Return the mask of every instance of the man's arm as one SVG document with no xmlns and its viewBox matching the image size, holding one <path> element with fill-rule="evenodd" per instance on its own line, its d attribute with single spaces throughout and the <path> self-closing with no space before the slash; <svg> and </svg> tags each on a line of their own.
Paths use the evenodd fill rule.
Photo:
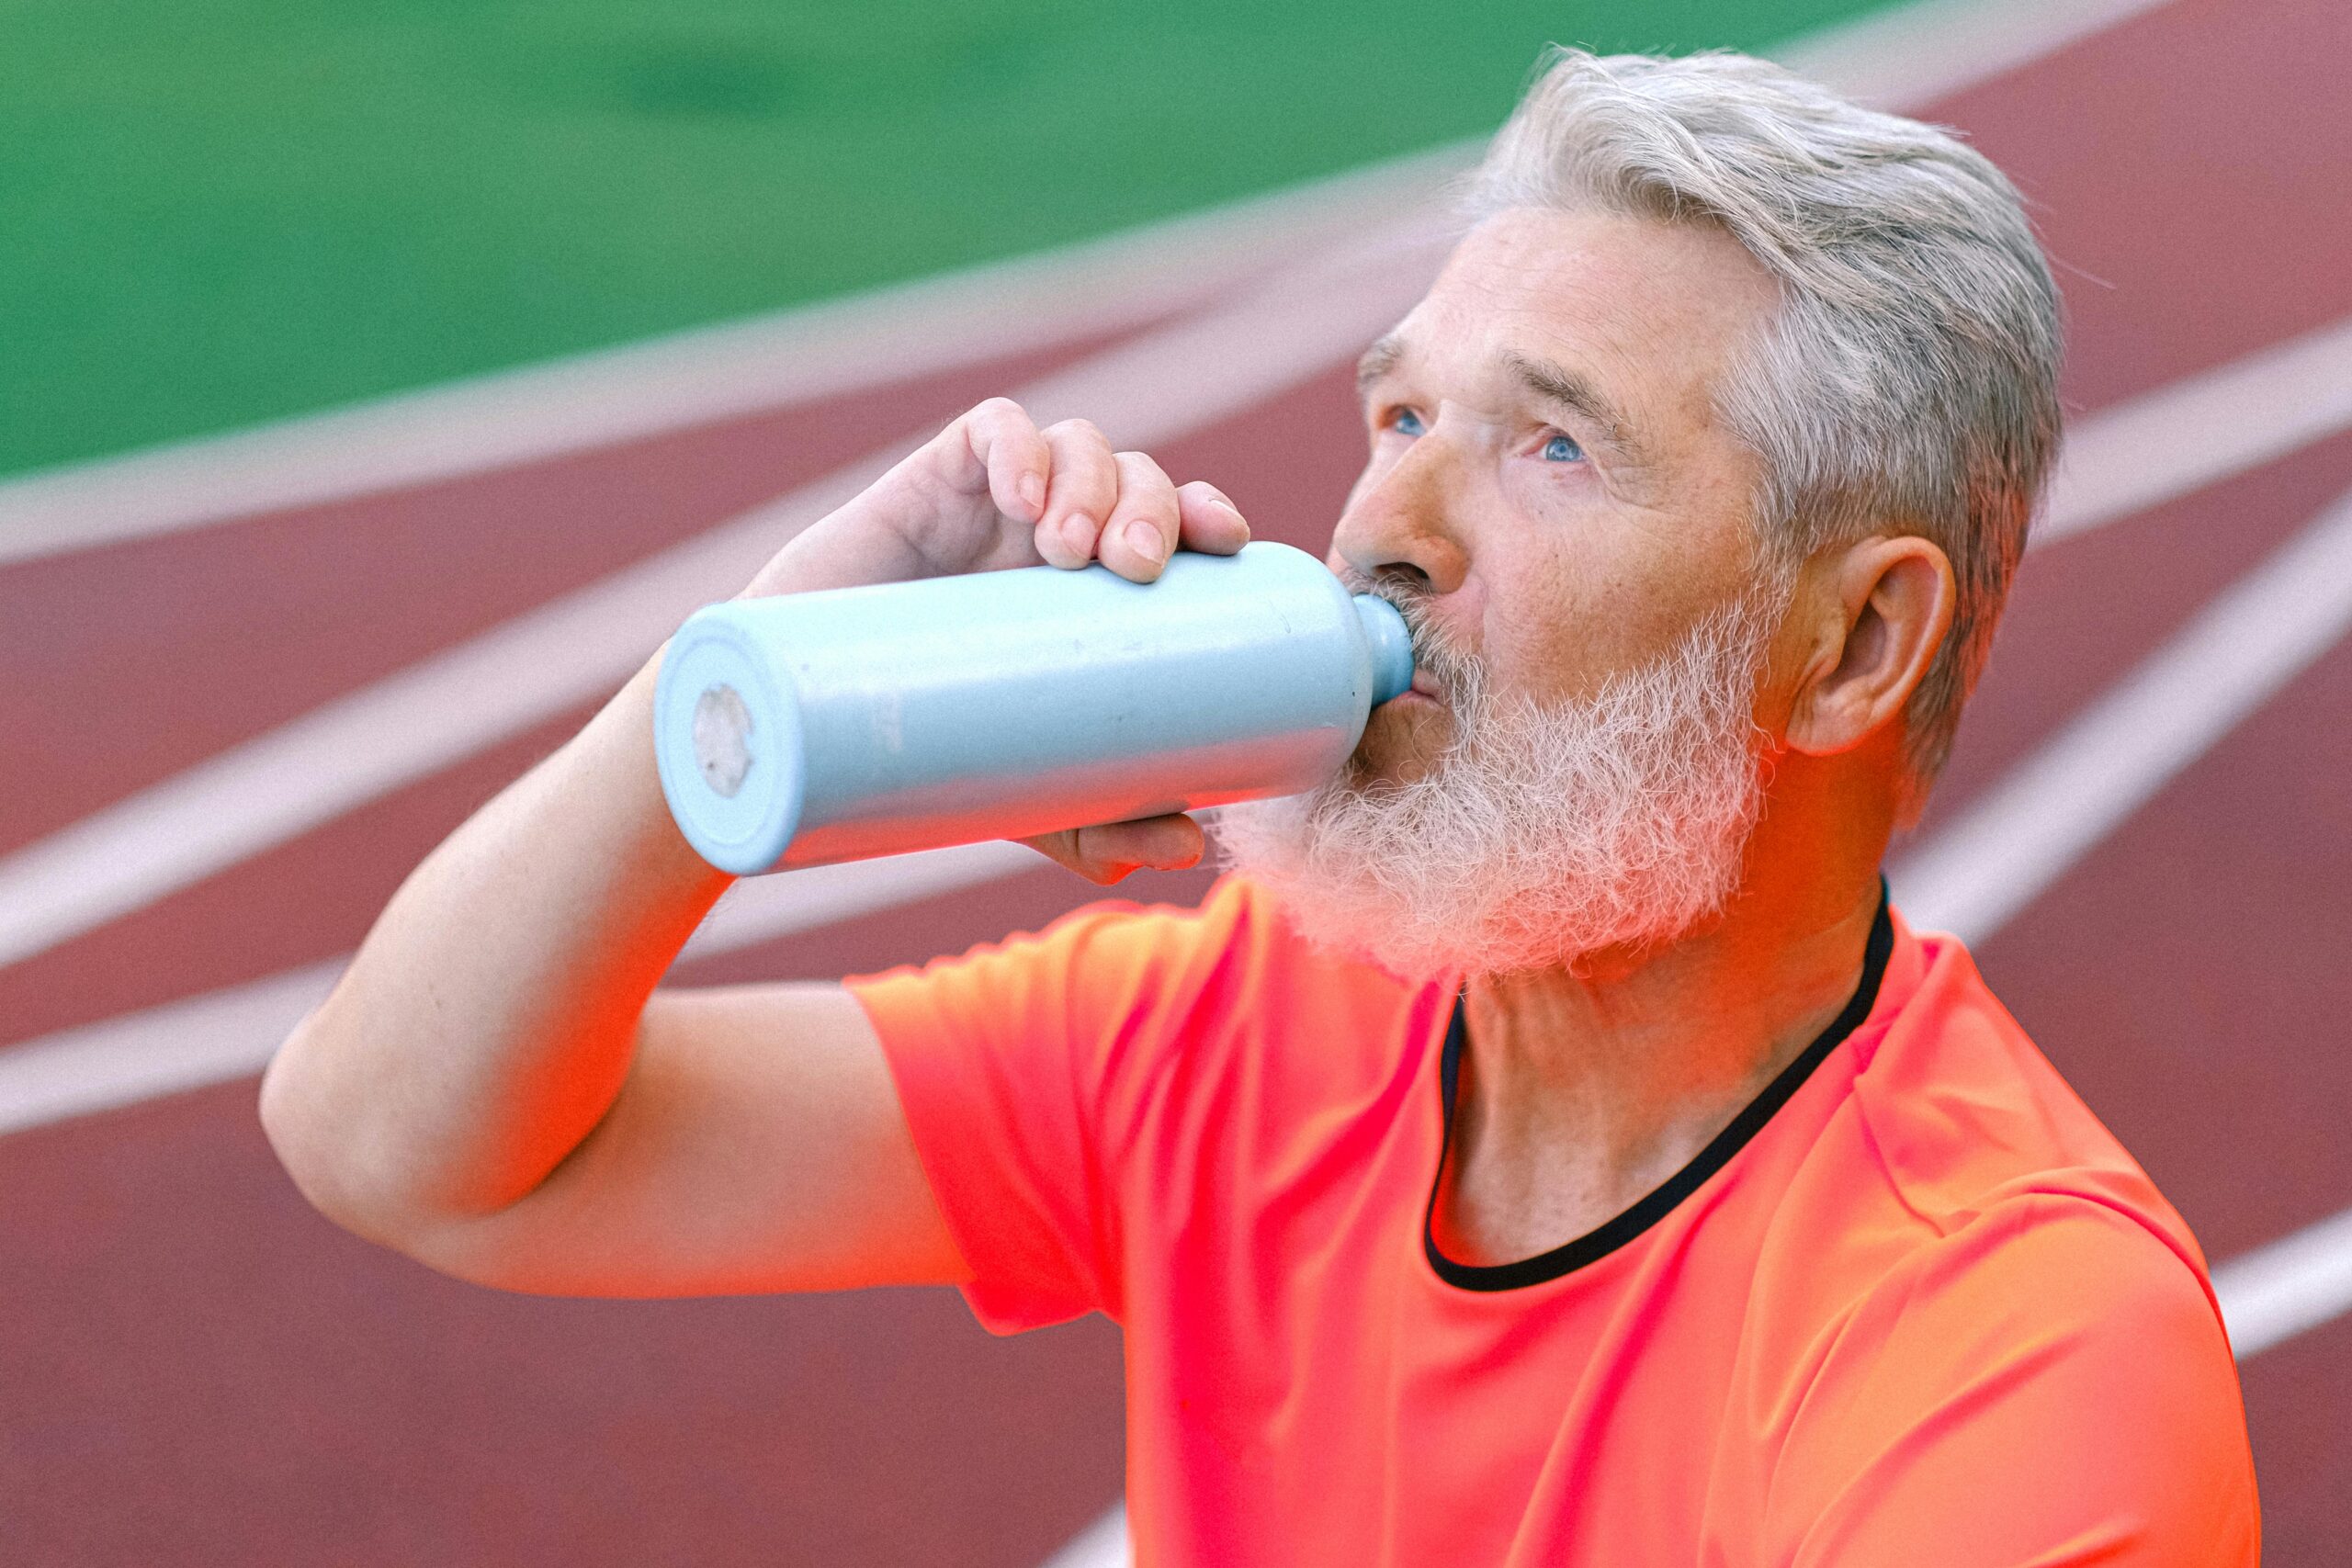
<svg viewBox="0 0 2352 1568">
<path fill-rule="evenodd" d="M 288 1169 L 319 1209 L 350 1228 L 456 1275 L 515 1290 L 617 1294 L 793 1288 L 959 1278 L 962 1270 L 915 1158 L 876 1038 L 856 1004 L 836 985 L 659 993 L 654 985 L 729 879 L 703 863 L 674 829 L 652 770 L 650 664 L 579 736 L 480 812 L 427 859 L 394 897 L 335 994 L 288 1040 L 264 1082 L 262 1119 Z"/>
<path fill-rule="evenodd" d="M 729 880 L 697 858 L 673 824 L 654 769 L 650 705 L 657 662 L 650 663 L 577 737 L 485 807 L 431 854 L 395 895 L 329 999 L 296 1030 L 265 1076 L 261 1114 L 271 1141 L 306 1196 L 345 1226 L 461 1277 L 514 1289 L 593 1294 L 674 1294 L 960 1280 L 965 1271 L 925 1181 L 876 1038 L 858 1004 L 838 986 L 770 986 L 662 994 L 654 987 Z M 1146 581 L 1177 544 L 1230 553 L 1247 536 L 1230 503 L 1206 486 L 1175 487 L 1137 454 L 1114 454 L 1089 425 L 1038 431 L 1014 405 L 983 403 L 854 502 L 798 537 L 753 582 L 752 592 L 786 592 L 955 571 L 1091 558 Z M 1183 818 L 1057 834 L 1038 847 L 1098 881 L 1198 857 L 1200 829 Z M 1124 527 L 1140 520 L 1163 536 L 1156 555 L 1127 545 Z"/>
</svg>

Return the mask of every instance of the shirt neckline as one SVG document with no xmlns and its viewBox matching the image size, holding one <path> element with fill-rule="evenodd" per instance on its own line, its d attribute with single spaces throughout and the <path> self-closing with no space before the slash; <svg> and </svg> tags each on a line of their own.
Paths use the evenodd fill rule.
<svg viewBox="0 0 2352 1568">
<path fill-rule="evenodd" d="M 1430 1268 L 1446 1282 L 1464 1290 L 1490 1292 L 1520 1289 L 1552 1280 L 1595 1262 L 1633 1241 L 1669 1213 L 1751 1141 L 1822 1063 L 1868 1017 L 1876 1001 L 1894 941 L 1884 877 L 1858 986 L 1838 1016 L 1699 1153 L 1664 1183 L 1600 1226 L 1563 1245 L 1523 1259 L 1495 1265 L 1466 1265 L 1444 1256 L 1434 1242 L 1433 1222 L 1438 1192 L 1449 1156 L 1460 1057 L 1467 1040 L 1463 996 L 1457 991 L 1441 1061 L 1442 1126 L 1440 1156 L 1424 1214 L 1421 1242 Z"/>
</svg>

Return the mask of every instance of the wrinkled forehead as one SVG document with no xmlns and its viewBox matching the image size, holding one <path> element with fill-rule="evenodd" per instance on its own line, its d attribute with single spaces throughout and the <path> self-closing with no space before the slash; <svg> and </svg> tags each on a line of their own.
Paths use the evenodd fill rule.
<svg viewBox="0 0 2352 1568">
<path fill-rule="evenodd" d="M 1767 322 L 1780 296 L 1771 276 L 1727 232 L 1718 227 L 1591 211 L 1510 209 L 1483 220 L 1459 243 L 1429 291 L 1392 334 L 1390 355 L 1401 369 L 1456 382 L 1463 397 L 1477 387 L 1504 389 L 1513 357 L 1549 360 L 1602 382 L 1621 400 L 1657 415 L 1682 409 L 1703 417 L 1719 378 L 1740 348 Z"/>
</svg>

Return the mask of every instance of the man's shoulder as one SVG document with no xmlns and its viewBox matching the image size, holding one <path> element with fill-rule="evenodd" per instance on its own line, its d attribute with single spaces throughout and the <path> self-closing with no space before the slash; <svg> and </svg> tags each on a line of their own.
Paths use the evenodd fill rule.
<svg viewBox="0 0 2352 1568">
<path fill-rule="evenodd" d="M 1161 1057 L 1182 1063 L 1185 1076 L 1196 1078 L 1216 1066 L 1257 1072 L 1284 1063 L 1298 1070 L 1338 1062 L 1332 1044 L 1350 1038 L 1366 1043 L 1389 1037 L 1436 983 L 1405 981 L 1369 964 L 1321 949 L 1297 932 L 1274 896 L 1246 875 L 1219 875 L 1193 906 L 1109 897 L 1091 901 L 1041 926 L 948 956 L 850 981 L 871 1008 L 918 999 L 930 1014 L 943 1008 L 1001 1015 L 1009 998 L 1053 1014 L 1081 1051 L 1101 1050 L 1129 1065 Z"/>
<path fill-rule="evenodd" d="M 2186 1226 L 2133 1157 L 2074 1089 L 1990 988 L 1962 942 L 1948 934 L 1905 932 L 1903 995 L 1873 1022 L 1853 1078 L 1853 1108 L 1874 1163 L 1906 1209 L 1939 1233 L 1954 1232 L 2005 1204 L 2033 1196 L 2071 1199 L 2129 1216 L 2153 1235 L 2196 1258 Z"/>
<path fill-rule="evenodd" d="M 1248 1171 L 1293 1167 L 1314 1156 L 1324 1139 L 1366 1131 L 1354 1117 L 1332 1117 L 1333 1107 L 1401 1109 L 1387 1092 L 1411 1074 L 1442 1035 L 1450 989 L 1439 981 L 1411 982 L 1310 942 L 1284 918 L 1278 899 L 1249 878 L 1227 873 L 1192 908 L 1102 903 L 1067 919 L 1082 923 L 1065 936 L 1049 930 L 1045 940 L 1069 943 L 1056 975 L 1076 1057 L 1092 1083 L 1098 1134 L 1107 1148 L 1125 1151 L 1148 1141 L 1228 1164 L 1229 1190 L 1246 1190 Z"/>
<path fill-rule="evenodd" d="M 1765 1362 L 1784 1408 L 1807 1412 L 1789 1435 L 1793 1469 L 1832 1487 L 1883 1468 L 1887 1455 L 1941 1445 L 1962 1469 L 1973 1453 L 2079 1451 L 2120 1423 L 2146 1438 L 2110 1479 L 2129 1497 L 2175 1486 L 2209 1493 L 2201 1517 L 2235 1518 L 2244 1495 L 2244 1426 L 2227 1340 L 2203 1258 L 2183 1220 L 1994 996 L 1957 940 L 1905 933 L 1900 989 L 1858 1035 L 1852 1085 L 1776 1222 L 1778 1250 L 1804 1269 L 1770 1271 L 1790 1282 Z"/>
<path fill-rule="evenodd" d="M 1099 898 L 1037 928 L 922 964 L 845 979 L 893 1053 L 924 1052 L 995 1062 L 1016 1040 L 1063 1061 L 1091 1083 L 1122 1085 L 1130 1098 L 1197 1093 L 1247 1077 L 1267 1101 L 1295 1109 L 1351 1092 L 1363 1075 L 1443 1023 L 1430 1021 L 1444 987 L 1439 981 L 1408 982 L 1372 965 L 1318 948 L 1296 932 L 1272 895 L 1250 879 L 1231 873 L 1215 880 L 1194 906 Z"/>
</svg>

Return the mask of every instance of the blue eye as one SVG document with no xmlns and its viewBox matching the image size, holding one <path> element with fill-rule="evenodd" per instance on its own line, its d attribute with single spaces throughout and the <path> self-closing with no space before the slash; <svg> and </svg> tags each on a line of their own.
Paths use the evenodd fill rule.
<svg viewBox="0 0 2352 1568">
<path fill-rule="evenodd" d="M 1419 414 L 1408 409 L 1399 409 L 1393 412 L 1388 417 L 1388 428 L 1411 437 L 1425 433 L 1425 427 Z"/>
<path fill-rule="evenodd" d="M 1555 434 L 1545 442 L 1541 453 L 1545 461 L 1563 463 L 1573 462 L 1582 459 L 1585 455 L 1582 448 L 1571 438 L 1564 434 Z"/>
</svg>

